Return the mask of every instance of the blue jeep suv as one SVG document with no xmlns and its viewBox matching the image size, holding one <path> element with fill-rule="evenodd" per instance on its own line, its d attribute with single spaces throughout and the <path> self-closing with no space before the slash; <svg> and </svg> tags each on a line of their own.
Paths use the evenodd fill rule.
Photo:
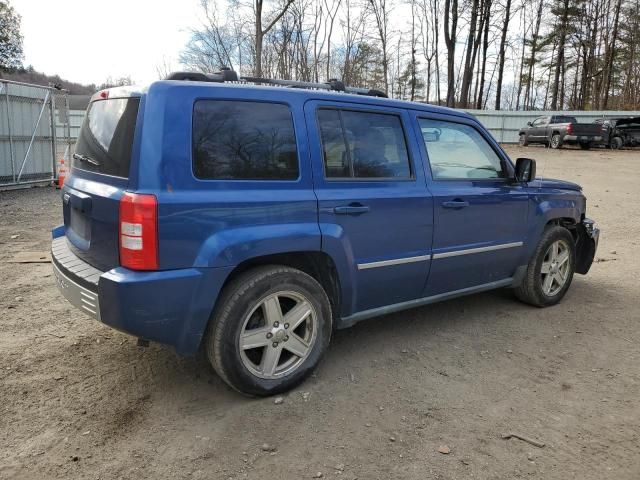
<svg viewBox="0 0 640 480">
<path fill-rule="evenodd" d="M 62 189 L 64 224 L 53 230 L 53 266 L 60 292 L 76 307 L 107 325 L 145 340 L 171 345 L 182 355 L 204 350 L 217 373 L 232 387 L 249 395 L 267 395 L 287 390 L 308 376 L 328 347 L 332 331 L 368 318 L 455 297 L 510 286 L 520 300 L 539 307 L 554 305 L 564 297 L 575 273 L 586 274 L 593 262 L 599 231 L 585 215 L 586 201 L 578 184 L 535 178 L 535 161 L 521 158 L 514 164 L 487 131 L 472 116 L 459 111 L 384 98 L 379 92 L 345 88 L 341 83 L 315 84 L 238 77 L 228 70 L 219 74 L 177 74 L 142 89 L 120 87 L 99 92 L 91 100 L 77 143 L 71 170 Z"/>
</svg>

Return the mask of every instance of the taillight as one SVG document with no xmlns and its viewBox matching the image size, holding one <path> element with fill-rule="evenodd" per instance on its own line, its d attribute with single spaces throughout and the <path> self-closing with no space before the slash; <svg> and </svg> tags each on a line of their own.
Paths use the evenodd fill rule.
<svg viewBox="0 0 640 480">
<path fill-rule="evenodd" d="M 149 194 L 137 194 L 125 192 L 120 201 L 119 216 L 119 244 L 120 262 L 122 266 L 136 270 L 158 270 L 157 203 L 156 196 Z"/>
<path fill-rule="evenodd" d="M 571 135 L 573 132 L 573 124 L 569 123 L 567 129 L 567 134 Z"/>
</svg>

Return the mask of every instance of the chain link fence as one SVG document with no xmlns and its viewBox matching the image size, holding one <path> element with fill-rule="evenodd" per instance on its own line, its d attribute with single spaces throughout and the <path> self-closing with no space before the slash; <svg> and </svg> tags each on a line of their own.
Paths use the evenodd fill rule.
<svg viewBox="0 0 640 480">
<path fill-rule="evenodd" d="M 67 92 L 54 88 L 9 81 L 0 79 L 0 189 L 25 186 L 35 183 L 46 183 L 55 180 L 62 161 L 68 166 L 73 144 Z"/>
</svg>

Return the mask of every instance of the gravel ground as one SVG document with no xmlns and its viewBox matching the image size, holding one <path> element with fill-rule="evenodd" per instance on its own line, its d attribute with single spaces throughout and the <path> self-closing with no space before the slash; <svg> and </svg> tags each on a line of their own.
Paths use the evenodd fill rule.
<svg viewBox="0 0 640 480">
<path fill-rule="evenodd" d="M 229 390 L 200 358 L 179 358 L 166 346 L 137 347 L 135 339 L 100 325 L 66 303 L 56 291 L 50 265 L 7 263 L 17 252 L 48 250 L 50 227 L 61 222 L 59 193 L 48 187 L 0 194 L 0 478 L 277 479 L 326 478 L 359 479 L 640 479 L 640 276 L 640 202 L 637 196 L 640 153 L 508 147 L 510 155 L 538 158 L 538 174 L 581 182 L 588 197 L 588 212 L 603 228 L 596 262 L 588 276 L 577 276 L 563 303 L 550 309 L 535 309 L 516 302 L 508 290 L 475 295 L 372 320 L 336 334 L 324 362 L 311 379 L 276 403 L 272 399 L 247 399 Z M 502 439 L 500 435 L 512 432 L 546 443 L 543 449 L 517 439 Z"/>
</svg>

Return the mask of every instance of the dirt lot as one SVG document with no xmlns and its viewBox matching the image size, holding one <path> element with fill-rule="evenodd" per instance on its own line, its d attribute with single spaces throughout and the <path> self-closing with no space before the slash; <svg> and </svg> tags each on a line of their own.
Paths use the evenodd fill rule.
<svg viewBox="0 0 640 480">
<path fill-rule="evenodd" d="M 507 290 L 477 295 L 368 321 L 336 334 L 327 357 L 313 377 L 276 406 L 273 399 L 245 399 L 227 388 L 201 359 L 180 358 L 166 347 L 137 348 L 135 339 L 102 326 L 68 305 L 57 293 L 49 264 L 18 264 L 6 262 L 18 252 L 48 249 L 50 227 L 60 222 L 59 194 L 50 188 L 0 194 L 0 478 L 287 479 L 311 478 L 374 479 L 640 479 L 640 202 L 638 195 L 640 152 L 521 149 L 511 147 L 511 156 L 529 156 L 538 159 L 538 174 L 577 181 L 585 187 L 589 214 L 598 221 L 603 231 L 597 260 L 588 276 L 578 276 L 563 303 L 546 311 L 519 304 Z M 542 448 L 500 435 L 514 431 L 547 444 Z M 449 446 L 450 454 L 438 453 L 439 446 Z"/>
</svg>

